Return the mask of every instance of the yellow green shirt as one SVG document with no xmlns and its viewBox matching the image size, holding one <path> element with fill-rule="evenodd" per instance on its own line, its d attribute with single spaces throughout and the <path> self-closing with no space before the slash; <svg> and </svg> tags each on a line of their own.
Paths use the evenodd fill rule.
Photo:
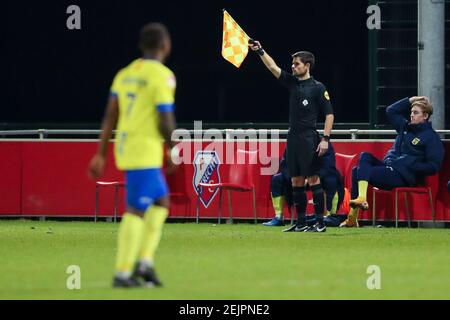
<svg viewBox="0 0 450 320">
<path fill-rule="evenodd" d="M 117 167 L 122 170 L 131 170 L 153 168 L 161 168 L 163 164 L 163 138 L 159 131 L 159 112 L 169 112 L 173 111 L 176 82 L 173 72 L 161 63 L 155 60 L 138 59 L 117 73 L 111 89 L 111 94 L 117 96 L 119 105 L 119 113 L 115 145 L 115 158 Z"/>
</svg>

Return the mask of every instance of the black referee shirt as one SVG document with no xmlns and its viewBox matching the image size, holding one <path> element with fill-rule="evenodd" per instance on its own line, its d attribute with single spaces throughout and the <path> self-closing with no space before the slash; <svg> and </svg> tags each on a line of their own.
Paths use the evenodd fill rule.
<svg viewBox="0 0 450 320">
<path fill-rule="evenodd" d="M 317 81 L 312 77 L 306 80 L 300 80 L 296 77 L 282 70 L 279 80 L 283 85 L 289 89 L 290 96 L 289 109 L 290 132 L 295 134 L 295 133 L 304 131 L 310 129 L 316 130 L 316 125 L 319 112 L 325 115 L 333 114 L 333 110 L 329 95 L 326 88 L 322 83 Z"/>
</svg>

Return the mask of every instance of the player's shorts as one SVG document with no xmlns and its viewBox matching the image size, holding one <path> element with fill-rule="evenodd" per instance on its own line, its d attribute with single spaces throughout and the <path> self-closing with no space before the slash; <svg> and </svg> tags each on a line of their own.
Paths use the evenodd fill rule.
<svg viewBox="0 0 450 320">
<path fill-rule="evenodd" d="M 287 139 L 287 160 L 289 175 L 292 177 L 300 177 L 298 176 L 307 177 L 318 176 L 320 167 L 319 168 L 318 153 L 316 152 L 319 142 L 319 136 L 317 131 L 313 130 L 308 130 L 298 133 L 289 133 Z"/>
<path fill-rule="evenodd" d="M 164 176 L 160 168 L 156 168 L 152 169 L 132 170 L 126 171 L 126 182 L 127 186 L 126 199 L 127 206 L 131 207 L 140 211 L 146 211 L 148 207 L 152 205 L 155 201 L 165 196 L 169 193 L 168 187 Z"/>
</svg>

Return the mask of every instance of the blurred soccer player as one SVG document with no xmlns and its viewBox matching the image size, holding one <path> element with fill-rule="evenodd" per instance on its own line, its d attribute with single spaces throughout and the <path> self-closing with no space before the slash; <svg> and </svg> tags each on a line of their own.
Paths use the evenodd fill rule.
<svg viewBox="0 0 450 320">
<path fill-rule="evenodd" d="M 352 188 L 351 192 L 352 198 L 350 202 L 351 209 L 347 220 L 340 225 L 344 227 L 358 227 L 357 217 L 359 209 L 367 210 L 369 206 L 366 200 L 368 183 L 383 190 L 388 190 L 398 187 L 412 187 L 423 182 L 424 176 L 437 174 L 444 158 L 444 148 L 439 136 L 433 129 L 430 120 L 433 110 L 432 106 L 427 97 L 412 97 L 400 100 L 387 108 L 386 112 L 388 117 L 398 134 L 395 142 L 382 161 L 376 158 L 370 153 L 362 153 L 358 166 L 353 168 L 352 175 Z M 409 113 L 409 119 L 405 115 Z"/>
<path fill-rule="evenodd" d="M 113 282 L 114 287 L 162 286 L 154 270 L 154 256 L 161 237 L 163 225 L 168 215 L 169 205 L 168 188 L 161 169 L 163 162 L 163 139 L 172 148 L 171 133 L 175 129 L 174 98 L 176 83 L 173 72 L 163 65 L 171 50 L 171 37 L 166 27 L 158 23 L 151 23 L 141 28 L 139 44 L 143 56 L 118 72 L 113 82 L 105 116 L 103 120 L 98 151 L 91 161 L 89 171 L 92 178 L 99 178 L 104 170 L 108 143 L 113 130 L 117 126 L 115 146 L 115 159 L 117 167 L 125 172 L 127 189 L 126 208 L 118 233 L 118 248 L 116 262 L 116 272 Z"/>
</svg>

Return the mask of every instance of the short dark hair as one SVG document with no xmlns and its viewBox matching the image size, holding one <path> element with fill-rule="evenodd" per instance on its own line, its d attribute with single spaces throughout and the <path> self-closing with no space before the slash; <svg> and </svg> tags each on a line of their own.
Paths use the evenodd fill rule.
<svg viewBox="0 0 450 320">
<path fill-rule="evenodd" d="M 144 51 L 145 50 L 154 50 L 158 49 L 166 38 L 170 38 L 169 32 L 166 26 L 161 23 L 153 22 L 155 23 L 150 23 L 143 26 L 140 32 L 139 44 L 139 48 Z"/>
<path fill-rule="evenodd" d="M 311 52 L 305 51 L 302 51 L 292 54 L 292 58 L 299 58 L 302 62 L 304 64 L 310 63 L 310 70 L 312 70 L 314 68 L 315 64 L 315 56 Z"/>
</svg>

